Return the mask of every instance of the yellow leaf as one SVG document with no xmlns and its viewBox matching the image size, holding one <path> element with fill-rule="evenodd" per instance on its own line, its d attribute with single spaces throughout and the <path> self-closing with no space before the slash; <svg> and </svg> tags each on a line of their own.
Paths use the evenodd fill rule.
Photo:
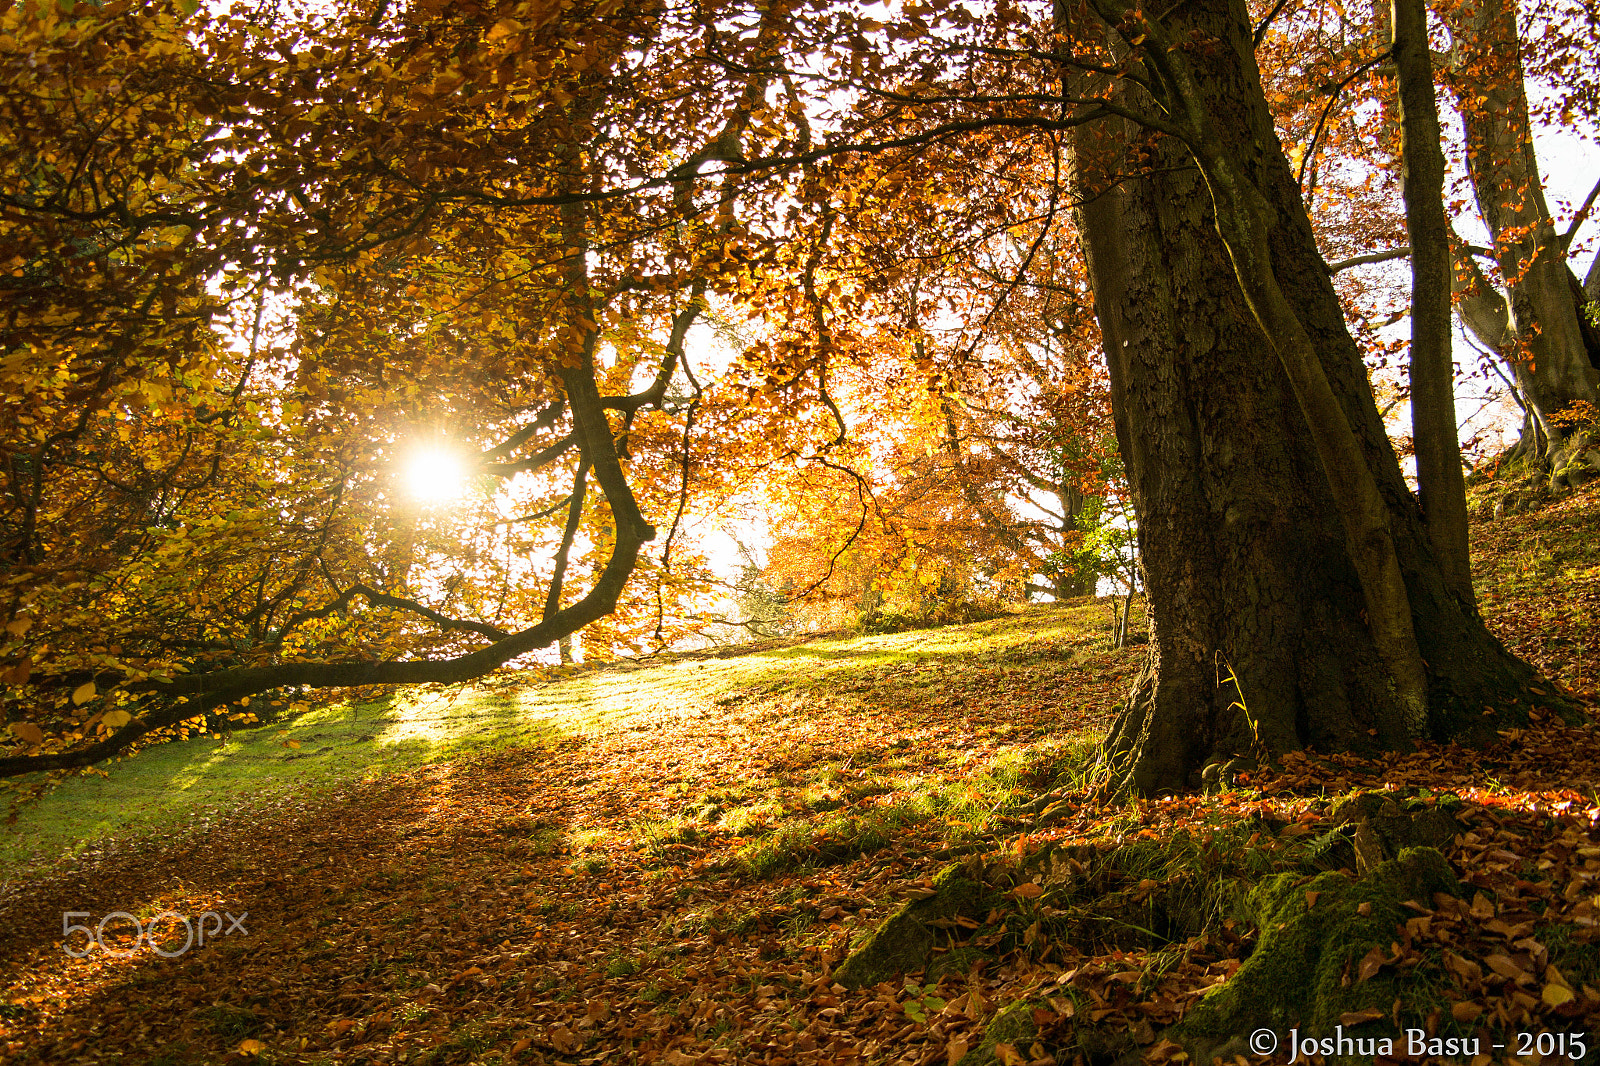
<svg viewBox="0 0 1600 1066">
<path fill-rule="evenodd" d="M 131 714 L 124 710 L 114 710 L 104 714 L 101 719 L 101 724 L 110 729 L 118 729 L 127 724 L 131 719 Z"/>
<path fill-rule="evenodd" d="M 42 731 L 38 725 L 28 722 L 13 722 L 9 727 L 11 732 L 20 739 L 31 745 L 38 745 L 42 743 L 43 737 Z"/>
<path fill-rule="evenodd" d="M 1559 1007 L 1574 1000 L 1576 996 L 1571 989 L 1553 982 L 1544 986 L 1541 997 L 1544 1003 L 1552 1007 Z"/>
<path fill-rule="evenodd" d="M 254 1056 L 258 1055 L 264 1050 L 266 1046 L 263 1042 L 253 1039 L 247 1039 L 242 1041 L 236 1048 L 236 1052 L 241 1055 Z"/>
<path fill-rule="evenodd" d="M 993 1052 L 996 1059 L 1005 1066 L 1025 1066 L 1026 1060 L 1011 1043 L 997 1043 L 994 1047 Z"/>
<path fill-rule="evenodd" d="M 6 625 L 6 632 L 15 637 L 22 637 L 34 623 L 31 617 L 23 616 L 14 619 Z"/>
<path fill-rule="evenodd" d="M 297 749 L 301 747 L 301 743 L 296 740 L 290 740 L 285 742 L 290 749 Z"/>
<path fill-rule="evenodd" d="M 522 29 L 521 24 L 514 20 L 508 18 L 499 20 L 491 29 L 485 39 L 491 43 L 511 34 L 518 32 Z"/>
<path fill-rule="evenodd" d="M 73 691 L 71 698 L 74 705 L 81 705 L 94 698 L 98 694 L 94 682 L 90 681 L 81 685 Z"/>
</svg>

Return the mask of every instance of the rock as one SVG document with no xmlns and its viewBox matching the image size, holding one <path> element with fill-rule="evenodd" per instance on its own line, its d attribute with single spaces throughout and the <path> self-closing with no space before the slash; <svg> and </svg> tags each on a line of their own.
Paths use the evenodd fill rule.
<svg viewBox="0 0 1600 1066">
<path fill-rule="evenodd" d="M 1029 1046 L 1038 1036 L 1038 1028 L 1033 1019 L 1033 1010 L 1038 1004 L 1029 999 L 1012 1003 L 1001 1009 L 989 1023 L 979 1046 L 961 1060 L 963 1066 L 993 1066 L 1002 1061 L 995 1052 L 998 1045 L 1007 1044 L 1025 1054 Z"/>
<path fill-rule="evenodd" d="M 921 969 L 927 965 L 941 933 L 930 922 L 961 917 L 976 920 L 985 916 L 999 897 L 981 879 L 981 863 L 974 862 L 974 870 L 952 864 L 933 879 L 933 895 L 907 902 L 856 946 L 834 972 L 834 980 L 850 988 L 868 987 Z"/>
<path fill-rule="evenodd" d="M 1402 905 L 1409 899 L 1431 904 L 1434 892 L 1459 894 L 1460 886 L 1441 853 L 1431 847 L 1408 847 L 1396 858 L 1376 864 L 1369 875 L 1356 881 L 1339 872 L 1324 873 L 1309 880 L 1289 872 L 1269 878 L 1250 891 L 1243 904 L 1247 918 L 1261 930 L 1257 948 L 1232 979 L 1205 997 L 1183 1021 L 1163 1035 L 1182 1044 L 1194 1062 L 1252 1054 L 1245 1044 L 1248 1034 L 1264 1027 L 1282 1035 L 1293 1029 L 1314 1033 L 1333 1033 L 1343 1015 L 1364 1010 L 1380 1010 L 1377 1020 L 1345 1029 L 1366 1036 L 1395 1034 L 1387 1018 L 1397 997 L 1412 1010 L 1425 1010 L 1427 1005 L 1401 993 L 1396 971 L 1383 964 L 1365 980 L 1353 980 L 1363 961 L 1376 948 L 1385 960 L 1397 925 L 1414 914 Z M 1379 833 L 1370 819 L 1364 823 L 1376 840 Z"/>
<path fill-rule="evenodd" d="M 1336 824 L 1353 826 L 1352 844 L 1354 865 L 1358 873 L 1364 876 L 1408 847 L 1442 848 L 1450 844 L 1462 828 L 1451 812 L 1460 803 L 1451 795 L 1432 805 L 1415 800 L 1402 803 L 1387 793 L 1368 791 L 1356 794 L 1339 805 L 1332 814 Z"/>
</svg>

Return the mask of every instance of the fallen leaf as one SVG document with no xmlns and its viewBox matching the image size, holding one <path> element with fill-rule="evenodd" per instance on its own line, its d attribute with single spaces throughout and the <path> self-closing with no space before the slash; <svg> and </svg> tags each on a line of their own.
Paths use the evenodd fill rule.
<svg viewBox="0 0 1600 1066">
<path fill-rule="evenodd" d="M 577 1050 L 582 1042 L 564 1025 L 557 1024 L 548 1031 L 547 1037 L 554 1048 L 562 1054 L 569 1054 Z"/>
<path fill-rule="evenodd" d="M 1001 1042 L 994 1046 L 993 1053 L 997 1061 L 1004 1066 L 1026 1066 L 1026 1059 L 1011 1043 Z"/>
<path fill-rule="evenodd" d="M 1515 981 L 1526 979 L 1529 975 L 1510 958 L 1501 954 L 1494 954 L 1486 957 L 1484 961 L 1492 970 L 1502 976 Z"/>
<path fill-rule="evenodd" d="M 1376 1008 L 1368 1008 L 1363 1010 L 1346 1012 L 1340 1015 L 1338 1023 L 1344 1026 L 1352 1027 L 1384 1017 L 1384 1012 Z"/>
<path fill-rule="evenodd" d="M 1361 960 L 1358 967 L 1357 979 L 1358 983 L 1367 981 L 1378 973 L 1389 958 L 1385 949 L 1382 945 L 1375 945 Z"/>
<path fill-rule="evenodd" d="M 43 733 L 39 726 L 30 722 L 12 722 L 9 727 L 11 732 L 21 740 L 31 745 L 40 745 L 43 740 Z"/>
<path fill-rule="evenodd" d="M 1574 992 L 1566 986 L 1552 982 L 1545 985 L 1541 994 L 1541 998 L 1546 1005 L 1553 1007 L 1559 1007 L 1571 1002 L 1576 998 Z"/>
</svg>

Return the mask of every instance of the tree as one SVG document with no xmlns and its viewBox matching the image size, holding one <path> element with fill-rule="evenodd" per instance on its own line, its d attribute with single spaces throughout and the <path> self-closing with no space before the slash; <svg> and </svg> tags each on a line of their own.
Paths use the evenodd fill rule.
<svg viewBox="0 0 1600 1066">
<path fill-rule="evenodd" d="M 1243 4 L 1214 0 L 1180 9 L 1159 22 L 1104 4 L 1094 10 L 1132 52 L 1137 80 L 1116 90 L 1131 118 L 1160 137 L 1130 129 L 1083 128 L 1075 143 L 1083 205 L 1080 220 L 1112 376 L 1119 435 L 1138 512 L 1152 627 L 1151 657 L 1106 748 L 1124 785 L 1144 792 L 1193 786 L 1206 763 L 1256 751 L 1270 755 L 1309 744 L 1338 751 L 1402 747 L 1417 739 L 1480 736 L 1495 722 L 1524 716 L 1537 679 L 1487 632 L 1469 603 L 1450 592 L 1390 447 L 1261 93 Z M 1151 171 L 1120 182 L 1101 164 L 1117 147 L 1149 153 Z"/>
<path fill-rule="evenodd" d="M 561 11 L 535 3 L 460 14 L 436 4 L 350 17 L 183 15 L 162 3 L 120 2 L 63 14 L 31 4 L 7 8 L 1 257 L 11 266 L 3 362 L 13 397 L 5 428 L 4 679 L 31 717 L 11 732 L 37 753 L 0 760 L 4 773 L 81 766 L 269 691 L 469 679 L 605 619 L 591 646 L 637 642 L 649 631 L 648 602 L 623 593 L 656 531 L 629 479 L 635 450 L 652 445 L 641 497 L 658 513 L 683 515 L 690 459 L 669 454 L 692 410 L 664 410 L 711 280 L 745 272 L 764 242 L 727 208 L 740 178 L 697 173 L 706 160 L 735 154 L 766 79 L 726 73 L 701 45 L 725 60 L 764 56 L 771 34 L 726 39 L 678 11 L 605 3 Z M 494 484 L 454 516 L 418 514 L 395 481 L 408 443 L 434 435 L 463 452 L 464 480 Z M 672 112 L 665 137 L 643 137 L 633 121 L 652 108 Z M 634 50 L 660 32 L 665 41 L 646 59 Z M 227 316 L 252 323 L 241 346 Z M 792 126 L 761 133 L 780 149 Z"/>
<path fill-rule="evenodd" d="M 1548 205 L 1534 149 L 1533 126 L 1524 79 L 1524 43 L 1518 30 L 1516 5 L 1502 0 L 1454 0 L 1437 6 L 1451 30 L 1455 52 L 1443 75 L 1455 97 L 1465 136 L 1468 169 L 1479 210 L 1494 242 L 1491 257 L 1509 299 L 1503 297 L 1484 275 L 1470 249 L 1458 239 L 1455 269 L 1463 321 L 1485 347 L 1512 368 L 1527 414 L 1522 439 L 1507 459 L 1527 459 L 1548 472 L 1552 492 L 1588 478 L 1600 465 L 1590 431 L 1563 421 L 1562 415 L 1576 404 L 1595 405 L 1600 377 L 1600 332 L 1585 320 L 1584 309 L 1589 298 L 1566 261 L 1572 237 L 1594 202 L 1593 193 L 1567 232 L 1558 232 Z"/>
<path fill-rule="evenodd" d="M 946 0 L 912 6 L 891 27 L 834 0 L 781 5 L 508 2 L 469 10 L 429 1 L 359 16 L 188 16 L 129 0 L 68 18 L 32 6 L 8 8 L 2 251 L 17 273 L 1 364 L 23 398 L 6 417 L 5 680 L 31 711 L 30 754 L 0 760 L 5 773 L 86 765 L 142 737 L 275 690 L 467 680 L 579 631 L 598 653 L 662 645 L 694 623 L 681 601 L 708 587 L 686 521 L 780 467 L 805 487 L 790 500 L 844 524 L 818 558 L 917 574 L 933 556 L 951 585 L 1023 566 L 992 520 L 1023 473 L 953 415 L 956 395 L 1000 397 L 1060 320 L 1072 270 L 1059 268 L 1066 215 L 1078 209 L 1154 617 L 1153 661 L 1110 747 L 1134 788 L 1174 787 L 1250 734 L 1272 752 L 1308 743 L 1352 748 L 1473 732 L 1533 681 L 1447 588 L 1399 473 L 1262 99 L 1242 8 L 1217 0 L 1155 19 L 1107 1 L 1061 17 L 1007 4 L 979 14 Z M 394 478 L 409 445 L 448 440 L 464 458 L 470 507 L 419 512 Z M 708 311 L 755 323 L 731 373 L 708 383 L 692 367 L 687 336 Z M 874 400 L 914 395 L 896 420 Z"/>
<path fill-rule="evenodd" d="M 1396 69 L 1401 117 L 1403 180 L 1412 273 L 1411 311 L 1410 392 L 1419 502 L 1435 557 L 1453 594 L 1471 604 L 1474 598 L 1468 548 L 1467 509 L 1454 395 L 1455 387 L 1450 315 L 1450 252 L 1443 198 L 1445 165 L 1428 41 L 1427 10 L 1422 0 L 1395 0 L 1392 10 L 1392 56 Z"/>
</svg>

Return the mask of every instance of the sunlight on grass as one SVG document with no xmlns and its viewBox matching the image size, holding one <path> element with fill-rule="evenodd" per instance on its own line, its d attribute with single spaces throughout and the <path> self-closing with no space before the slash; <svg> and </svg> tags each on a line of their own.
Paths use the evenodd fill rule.
<svg viewBox="0 0 1600 1066">
<path fill-rule="evenodd" d="M 279 724 L 165 744 L 102 767 L 109 774 L 70 778 L 0 831 L 0 873 L 90 848 L 114 850 L 140 838 L 167 839 L 205 829 L 242 812 L 281 802 L 299 803 L 384 774 L 501 748 L 527 746 L 629 726 L 641 729 L 688 714 L 717 714 L 728 700 L 793 693 L 807 697 L 847 690 L 871 694 L 877 684 L 936 690 L 948 671 L 1037 661 L 1042 646 L 1087 647 L 1104 614 L 1098 604 L 1050 607 L 964 626 L 872 636 L 832 638 L 745 654 L 730 650 L 704 657 L 580 667 L 567 675 L 518 687 L 469 685 L 405 691 L 374 700 L 321 707 Z M 784 810 L 766 797 L 755 795 L 721 805 L 731 831 L 746 835 L 783 822 Z M 800 807 L 819 813 L 862 796 L 860 785 L 841 791 L 818 779 L 815 792 Z M 810 766 L 820 753 L 814 745 L 795 744 L 777 754 L 784 765 Z M 879 772 L 902 767 L 879 757 Z M 879 792 L 907 787 L 884 781 Z"/>
</svg>

